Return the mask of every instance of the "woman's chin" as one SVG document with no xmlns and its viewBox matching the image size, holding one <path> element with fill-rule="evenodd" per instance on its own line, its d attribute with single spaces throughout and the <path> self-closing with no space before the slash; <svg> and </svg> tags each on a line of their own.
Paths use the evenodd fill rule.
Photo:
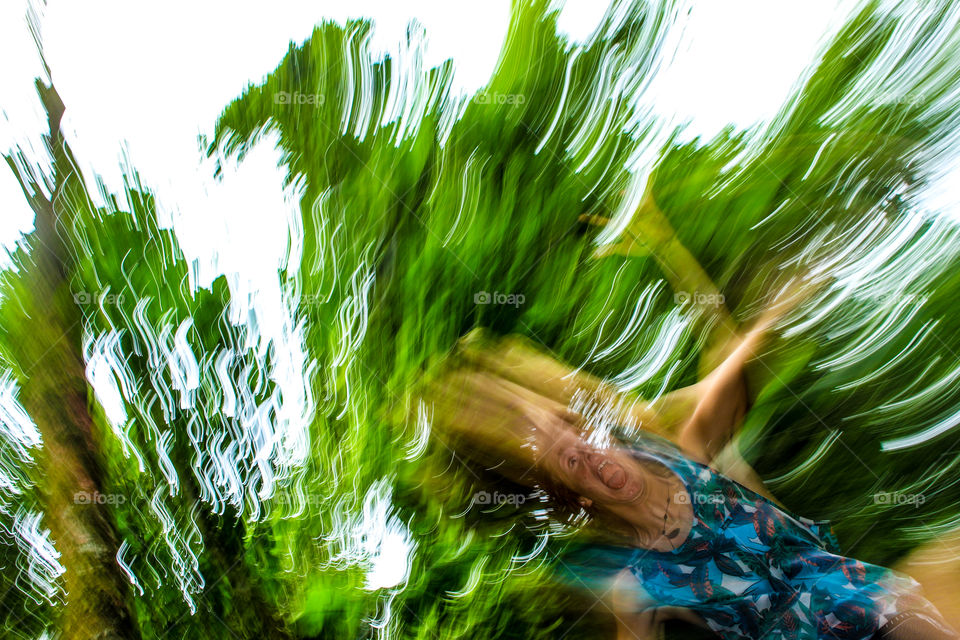
<svg viewBox="0 0 960 640">
<path fill-rule="evenodd" d="M 627 482 L 624 486 L 617 490 L 611 490 L 615 501 L 622 503 L 630 503 L 634 502 L 643 494 L 643 487 L 634 483 Z"/>
</svg>

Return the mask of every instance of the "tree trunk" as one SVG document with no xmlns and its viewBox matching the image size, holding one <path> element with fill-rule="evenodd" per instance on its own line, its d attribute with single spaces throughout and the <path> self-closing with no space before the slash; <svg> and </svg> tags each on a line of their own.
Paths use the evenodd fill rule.
<svg viewBox="0 0 960 640">
<path fill-rule="evenodd" d="M 127 606 L 128 584 L 116 561 L 118 544 L 109 512 L 110 499 L 99 492 L 101 479 L 93 421 L 88 408 L 85 369 L 82 353 L 81 313 L 70 292 L 71 258 L 63 235 L 71 215 L 60 208 L 66 187 L 83 188 L 79 177 L 71 172 L 73 164 L 58 129 L 64 108 L 53 86 L 47 88 L 38 81 L 38 91 L 47 109 L 50 127 L 49 144 L 53 153 L 55 190 L 51 201 L 37 188 L 35 176 L 20 174 L 11 158 L 6 158 L 16 174 L 36 216 L 29 257 L 21 267 L 19 308 L 24 315 L 11 321 L 7 336 L 18 368 L 22 404 L 37 425 L 44 447 L 37 457 L 38 471 L 37 485 L 45 502 L 45 517 L 65 571 L 66 602 L 60 627 L 66 640 L 101 640 L 139 637 Z M 11 315 L 18 305 L 12 304 Z"/>
</svg>

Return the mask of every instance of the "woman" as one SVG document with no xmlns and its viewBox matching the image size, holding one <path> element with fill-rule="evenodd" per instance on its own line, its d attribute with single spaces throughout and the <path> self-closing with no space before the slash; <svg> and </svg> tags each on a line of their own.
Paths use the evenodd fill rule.
<svg viewBox="0 0 960 640">
<path fill-rule="evenodd" d="M 576 580 L 603 599 L 615 614 L 620 638 L 653 637 L 662 621 L 677 618 L 708 628 L 726 639 L 820 639 L 857 640 L 958 639 L 958 634 L 920 593 L 919 583 L 903 574 L 841 555 L 829 523 L 800 518 L 778 504 L 751 468 L 728 448 L 749 407 L 745 369 L 776 322 L 817 288 L 808 283 L 789 286 L 743 336 L 722 303 L 701 311 L 712 327 L 711 344 L 703 352 L 700 383 L 673 392 L 651 404 L 626 400 L 595 379 L 574 371 L 511 338 L 489 346 L 475 334 L 464 340 L 461 365 L 430 387 L 425 398 L 434 411 L 434 430 L 452 450 L 468 455 L 514 481 L 543 488 L 553 497 L 556 516 L 579 527 L 587 523 L 603 543 L 591 545 L 590 561 L 569 571 Z M 711 300 L 724 300 L 706 273 L 681 243 L 653 198 L 651 182 L 619 241 L 599 248 L 597 255 L 651 255 L 677 293 L 696 291 Z M 616 439 L 602 425 L 618 412 L 622 423 L 638 424 L 628 441 Z M 615 568 L 606 584 L 593 581 L 587 574 L 602 574 L 601 565 Z M 585 214 L 584 221 L 604 226 L 606 218 Z"/>
<path fill-rule="evenodd" d="M 477 347 L 475 339 L 468 340 L 463 359 L 467 364 L 447 374 L 428 396 L 436 411 L 434 426 L 453 450 L 463 452 L 513 480 L 545 489 L 559 507 L 554 514 L 573 513 L 575 525 L 588 519 L 604 541 L 591 546 L 589 557 L 617 567 L 607 584 L 599 584 L 584 576 L 597 565 L 569 569 L 576 580 L 605 600 L 617 619 L 619 638 L 653 637 L 663 621 L 678 618 L 707 628 L 724 638 L 776 639 L 809 638 L 861 639 L 958 638 L 931 603 L 920 595 L 919 584 L 907 576 L 841 555 L 829 524 L 798 517 L 776 503 L 742 461 L 730 468 L 733 479 L 709 466 L 738 429 L 748 408 L 744 368 L 783 309 L 783 305 L 761 318 L 723 361 L 698 384 L 673 393 L 654 405 L 633 404 L 626 417 L 641 424 L 630 445 L 604 433 L 571 406 L 614 405 L 618 398 L 598 381 L 578 374 L 510 339 L 492 347 Z"/>
</svg>

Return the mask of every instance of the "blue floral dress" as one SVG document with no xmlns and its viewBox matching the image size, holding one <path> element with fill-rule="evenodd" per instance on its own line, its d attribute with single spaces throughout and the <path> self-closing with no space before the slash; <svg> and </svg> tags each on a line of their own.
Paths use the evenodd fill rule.
<svg viewBox="0 0 960 640">
<path fill-rule="evenodd" d="M 746 638 L 758 640 L 864 640 L 871 637 L 895 612 L 910 609 L 929 612 L 934 607 L 920 595 L 920 584 L 902 573 L 842 556 L 829 521 L 816 521 L 796 516 L 749 489 L 688 457 L 666 439 L 645 432 L 633 452 L 637 460 L 656 460 L 683 480 L 696 519 L 688 537 L 672 551 L 618 548 L 611 557 L 609 548 L 601 553 L 621 568 L 627 566 L 638 581 L 638 612 L 651 607 L 669 606 L 689 608 L 699 614 L 710 628 L 726 640 Z M 601 568 L 593 561 L 593 570 Z"/>
</svg>

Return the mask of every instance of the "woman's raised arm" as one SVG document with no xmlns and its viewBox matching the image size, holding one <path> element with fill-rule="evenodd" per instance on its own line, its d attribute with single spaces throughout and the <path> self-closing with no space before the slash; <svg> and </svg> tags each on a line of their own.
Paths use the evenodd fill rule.
<svg viewBox="0 0 960 640">
<path fill-rule="evenodd" d="M 810 297 L 822 283 L 795 278 L 789 285 L 772 297 L 767 309 L 760 316 L 746 334 L 731 341 L 729 355 L 698 384 L 698 399 L 695 409 L 680 431 L 678 442 L 684 449 L 707 462 L 712 461 L 734 436 L 741 425 L 752 400 L 746 382 L 745 370 L 748 363 L 754 359 L 775 325 L 781 318 Z"/>
</svg>

